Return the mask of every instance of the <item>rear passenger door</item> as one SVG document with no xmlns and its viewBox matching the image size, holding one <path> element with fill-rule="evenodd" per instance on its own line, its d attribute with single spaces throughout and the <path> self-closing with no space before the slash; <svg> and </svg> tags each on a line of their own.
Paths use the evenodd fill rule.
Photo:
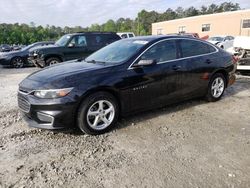
<svg viewBox="0 0 250 188">
<path fill-rule="evenodd" d="M 108 41 L 107 43 L 106 38 L 104 34 L 90 34 L 92 35 L 87 35 L 88 45 L 89 43 L 88 47 L 91 53 L 92 53 L 98 50 L 107 45 L 108 45 Z"/>
<path fill-rule="evenodd" d="M 106 46 L 115 41 L 119 40 L 121 38 L 117 35 L 109 34 L 90 34 L 92 35 L 87 35 L 88 47 L 89 51 L 92 53 Z"/>
<path fill-rule="evenodd" d="M 181 82 L 181 93 L 183 98 L 187 98 L 198 95 L 197 96 L 201 95 L 206 92 L 207 85 L 208 81 L 208 77 L 209 73 L 213 70 L 212 68 L 215 61 L 216 56 L 210 54 L 217 52 L 216 48 L 204 42 L 198 40 L 190 39 L 180 39 L 177 40 L 180 51 L 181 57 L 179 61 L 180 66 L 179 73 L 179 78 L 178 78 Z"/>
</svg>

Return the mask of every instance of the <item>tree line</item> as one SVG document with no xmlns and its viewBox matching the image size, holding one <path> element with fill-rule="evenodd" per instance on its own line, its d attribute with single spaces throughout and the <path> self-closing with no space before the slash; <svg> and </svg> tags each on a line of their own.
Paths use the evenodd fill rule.
<svg viewBox="0 0 250 188">
<path fill-rule="evenodd" d="M 210 14 L 223 12 L 240 10 L 241 8 L 238 3 L 225 2 L 218 5 L 212 4 L 207 6 L 203 6 L 198 9 L 192 6 L 186 9 L 179 7 L 175 10 L 168 8 L 165 12 L 161 13 L 154 11 L 149 11 L 143 10 L 138 13 L 136 19 L 126 18 L 119 18 L 118 20 L 114 20 L 110 19 L 106 23 L 102 24 L 93 24 L 88 27 L 75 26 L 77 27 L 59 27 L 47 25 L 48 26 L 35 26 L 35 23 L 31 22 L 30 24 L 21 24 L 17 23 L 13 24 L 6 24 L 4 23 L 0 24 L 0 44 L 30 44 L 39 41 L 44 41 L 57 40 L 61 36 L 67 33 L 95 31 L 126 32 L 133 32 L 137 35 L 151 35 L 151 24 L 155 22 L 165 21 L 170 20 L 200 15 Z"/>
</svg>

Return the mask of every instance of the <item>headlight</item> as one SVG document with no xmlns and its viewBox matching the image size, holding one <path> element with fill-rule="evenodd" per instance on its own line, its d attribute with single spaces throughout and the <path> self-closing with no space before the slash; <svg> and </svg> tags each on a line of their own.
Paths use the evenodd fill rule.
<svg viewBox="0 0 250 188">
<path fill-rule="evenodd" d="M 63 97 L 69 94 L 70 92 L 73 88 L 66 88 L 62 89 L 58 89 L 42 90 L 38 90 L 34 91 L 34 96 L 38 97 L 39 98 L 47 99 L 51 99 Z"/>
<path fill-rule="evenodd" d="M 35 56 L 39 56 L 43 54 L 43 52 L 39 50 L 34 50 L 36 51 L 33 51 L 32 55 Z"/>
</svg>

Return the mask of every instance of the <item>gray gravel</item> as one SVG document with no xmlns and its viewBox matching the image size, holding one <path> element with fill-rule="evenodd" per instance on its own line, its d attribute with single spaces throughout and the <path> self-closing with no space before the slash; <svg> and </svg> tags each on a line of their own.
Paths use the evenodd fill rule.
<svg viewBox="0 0 250 188">
<path fill-rule="evenodd" d="M 214 103 L 208 103 L 200 99 L 193 100 L 144 113 L 120 120 L 115 130 L 106 134 L 98 136 L 90 136 L 82 134 L 78 131 L 56 132 L 29 128 L 22 118 L 16 104 L 16 91 L 19 83 L 25 76 L 38 69 L 32 68 L 25 69 L 0 69 L 0 187 L 122 187 L 250 187 L 250 77 L 239 76 L 235 85 L 228 89 L 221 101 Z"/>
</svg>

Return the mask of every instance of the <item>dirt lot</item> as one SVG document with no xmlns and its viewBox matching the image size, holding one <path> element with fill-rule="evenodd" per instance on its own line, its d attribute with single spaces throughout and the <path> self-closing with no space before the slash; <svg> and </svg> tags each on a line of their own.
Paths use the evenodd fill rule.
<svg viewBox="0 0 250 188">
<path fill-rule="evenodd" d="M 200 99 L 190 101 L 145 113 L 140 114 L 121 120 L 114 131 L 100 136 L 92 136 L 84 135 L 77 131 L 63 132 L 54 132 L 29 128 L 23 120 L 17 108 L 16 97 L 17 85 L 23 78 L 36 69 L 31 68 L 21 70 L 7 69 L 0 69 L 0 187 L 113 187 L 250 187 L 250 77 L 239 76 L 235 85 L 229 88 L 221 101 L 214 103 L 208 103 Z"/>
</svg>

